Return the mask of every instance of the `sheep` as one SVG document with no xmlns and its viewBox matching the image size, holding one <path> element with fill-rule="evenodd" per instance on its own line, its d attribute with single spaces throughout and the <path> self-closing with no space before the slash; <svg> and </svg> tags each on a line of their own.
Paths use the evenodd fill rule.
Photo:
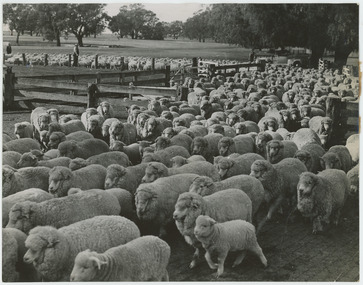
<svg viewBox="0 0 363 285">
<path fill-rule="evenodd" d="M 69 121 L 73 120 L 77 120 L 80 118 L 76 115 L 72 114 L 63 114 L 65 115 L 61 115 L 59 118 L 59 123 L 62 124 L 63 124 Z"/>
<path fill-rule="evenodd" d="M 6 227 L 9 228 L 15 228 L 28 234 L 31 229 L 37 226 L 44 226 L 48 225 L 56 228 L 60 228 L 82 220 L 101 215 L 119 215 L 121 210 L 120 204 L 115 198 L 114 196 L 102 190 L 90 190 L 57 199 L 46 200 L 42 202 L 26 201 L 16 203 L 10 210 L 9 215 L 9 221 Z"/>
<path fill-rule="evenodd" d="M 106 101 L 102 101 L 97 108 L 97 110 L 98 114 L 102 116 L 104 120 L 115 117 L 114 116 L 114 112 L 113 108 L 110 104 L 110 103 Z"/>
<path fill-rule="evenodd" d="M 172 158 L 171 157 L 172 167 L 170 168 L 178 168 L 182 166 L 187 164 L 188 163 L 187 159 L 181 156 L 176 156 Z M 204 161 L 206 160 L 203 157 Z"/>
<path fill-rule="evenodd" d="M 304 163 L 308 171 L 316 174 L 323 169 L 321 165 L 320 160 L 323 156 L 325 154 L 325 150 L 319 145 L 314 143 L 308 143 L 310 144 L 305 144 L 302 148 L 295 153 L 294 158 L 297 158 Z"/>
<path fill-rule="evenodd" d="M 109 151 L 109 146 L 103 141 L 99 139 L 87 139 L 82 142 L 70 141 L 61 142 L 58 146 L 59 156 L 64 156 L 73 159 L 77 157 L 81 158 L 86 159 L 94 155 L 100 154 Z"/>
<path fill-rule="evenodd" d="M 105 120 L 102 125 L 102 135 L 104 139 L 104 140 L 109 142 L 110 135 L 109 133 L 109 129 L 112 123 L 115 122 L 116 122 L 120 121 L 116 118 L 109 118 Z M 130 123 L 129 121 L 128 123 Z"/>
<path fill-rule="evenodd" d="M 294 157 L 295 154 L 298 149 L 295 143 L 291 141 L 286 141 L 272 140 L 267 143 L 266 147 L 266 151 L 267 155 L 266 158 L 270 163 L 274 164 L 279 162 L 285 158 L 290 157 Z"/>
<path fill-rule="evenodd" d="M 30 188 L 38 188 L 42 189 L 46 191 L 48 188 L 49 173 L 50 169 L 46 167 L 30 167 L 24 168 L 17 170 L 12 168 L 8 166 L 3 166 L 2 191 L 2 198 Z"/>
<path fill-rule="evenodd" d="M 69 281 L 75 258 L 78 253 L 87 249 L 103 252 L 110 248 L 124 244 L 140 236 L 139 230 L 135 224 L 126 218 L 118 216 L 98 216 L 78 222 L 59 229 L 49 226 L 39 226 L 31 230 L 24 244 L 28 250 L 23 257 L 26 263 L 32 264 L 42 277 L 43 281 Z"/>
<path fill-rule="evenodd" d="M 359 134 L 354 134 L 349 137 L 348 138 L 346 142 L 346 146 L 352 158 L 352 162 L 356 165 L 359 161 Z"/>
<path fill-rule="evenodd" d="M 350 195 L 357 196 L 359 195 L 359 164 L 358 164 L 354 167 L 349 171 L 348 170 L 347 176 L 349 180 L 350 184 Z"/>
<path fill-rule="evenodd" d="M 4 228 L 8 223 L 9 219 L 9 213 L 12 206 L 19 202 L 28 201 L 40 202 L 54 198 L 51 194 L 41 189 L 37 188 L 31 188 L 23 191 L 19 192 L 16 193 L 3 198 L 2 201 L 2 223 Z"/>
<path fill-rule="evenodd" d="M 145 162 L 150 162 L 154 161 L 162 163 L 168 167 L 172 167 L 172 165 L 171 158 L 178 155 L 187 158 L 191 157 L 190 156 L 189 152 L 183 147 L 175 145 L 174 146 L 170 146 L 164 149 L 157 151 L 153 153 L 145 154 L 143 155 L 142 162 L 147 163 Z"/>
<path fill-rule="evenodd" d="M 130 193 L 134 194 L 137 188 L 141 183 L 143 177 L 148 163 L 141 163 L 141 164 L 133 166 L 126 167 L 126 168 L 120 165 L 116 164 L 112 164 L 107 167 L 107 173 L 106 177 L 104 181 L 104 189 L 116 188 L 114 187 L 125 189 L 129 191 Z"/>
<path fill-rule="evenodd" d="M 92 156 L 85 160 L 81 158 L 76 158 L 70 161 L 69 164 L 69 168 L 73 171 L 89 165 L 95 164 L 104 166 L 106 169 L 109 165 L 114 164 L 118 164 L 125 167 L 130 166 L 131 164 L 128 157 L 125 153 L 117 151 L 113 151 L 111 152 L 107 152 Z"/>
<path fill-rule="evenodd" d="M 329 145 L 332 133 L 332 125 L 333 121 L 329 117 L 315 116 L 316 117 L 312 117 L 309 121 L 309 128 L 315 132 L 319 136 L 322 143 L 325 147 Z"/>
<path fill-rule="evenodd" d="M 252 163 L 257 160 L 262 160 L 264 159 L 261 155 L 253 153 L 248 153 L 241 155 L 234 158 L 226 157 L 216 157 L 214 160 L 214 164 L 219 174 L 220 179 L 223 180 L 230 177 L 243 174 L 249 175 Z"/>
<path fill-rule="evenodd" d="M 127 145 L 129 145 L 136 142 L 137 133 L 135 125 L 134 125 L 130 123 L 123 123 L 119 121 L 115 121 L 111 123 L 109 130 L 110 138 L 110 142 L 115 140 L 124 142 Z"/>
<path fill-rule="evenodd" d="M 295 158 L 286 158 L 276 164 L 271 164 L 270 162 L 263 160 L 258 160 L 253 163 L 251 167 L 251 171 L 250 175 L 260 180 L 265 190 L 265 200 L 269 205 L 269 209 L 267 215 L 259 224 L 257 232 L 261 229 L 265 222 L 271 219 L 274 213 L 285 199 L 292 210 L 296 205 L 296 189 L 299 179 L 299 175 L 307 170 L 304 164 L 299 160 Z"/>
<path fill-rule="evenodd" d="M 308 128 L 302 128 L 298 130 L 297 130 L 294 135 L 292 139 L 292 140 L 297 146 L 299 150 L 305 145 L 310 143 L 314 143 L 320 145 L 321 147 L 321 141 L 319 137 L 316 133 L 316 132 Z"/>
<path fill-rule="evenodd" d="M 87 108 L 85 112 L 82 113 L 81 117 L 81 121 L 84 126 L 85 129 L 88 129 L 88 119 L 90 116 L 98 114 L 98 113 L 97 109 L 93 108 Z"/>
<path fill-rule="evenodd" d="M 59 120 L 59 111 L 57 109 L 53 108 L 52 109 L 48 109 L 47 112 L 50 116 L 51 122 L 58 122 Z"/>
<path fill-rule="evenodd" d="M 81 120 L 77 119 L 74 119 L 62 124 L 61 125 L 62 129 L 63 129 L 65 134 L 68 135 L 75 132 L 80 131 L 85 131 L 88 129 L 86 128 L 85 128 Z"/>
<path fill-rule="evenodd" d="M 339 223 L 340 213 L 347 197 L 350 189 L 349 181 L 346 174 L 342 170 L 328 169 L 316 174 L 318 175 L 308 172 L 303 172 L 300 176 L 299 182 L 297 186 L 297 193 L 298 199 L 297 208 L 303 216 L 313 218 L 313 234 L 324 231 L 323 223 L 328 224 L 332 222 L 336 225 Z"/>
<path fill-rule="evenodd" d="M 110 151 L 118 151 L 122 152 L 126 154 L 133 165 L 139 164 L 141 161 L 140 144 L 138 143 L 134 143 L 130 145 L 126 146 L 125 143 L 118 141 L 113 141 L 110 145 Z"/>
<path fill-rule="evenodd" d="M 94 138 L 101 139 L 103 140 L 102 127 L 104 120 L 103 116 L 102 116 L 98 114 L 97 115 L 93 115 L 88 118 L 87 121 L 87 132 L 89 132 Z M 83 124 L 82 125 L 83 127 Z"/>
<path fill-rule="evenodd" d="M 184 147 L 189 153 L 190 151 L 190 147 L 192 143 L 192 138 L 189 136 L 185 134 L 178 134 L 176 135 L 169 139 L 169 138 L 161 136 L 156 139 L 155 142 L 155 150 L 157 151 L 163 149 L 172 145 L 178 145 Z"/>
<path fill-rule="evenodd" d="M 63 197 L 67 195 L 68 190 L 72 187 L 81 188 L 79 189 L 85 190 L 94 189 L 92 188 L 104 189 L 104 183 L 106 176 L 106 170 L 103 166 L 99 165 L 90 165 L 83 168 L 73 171 L 68 168 L 61 166 L 57 166 L 51 169 L 49 173 L 49 183 L 48 192 L 52 194 L 55 197 Z"/>
<path fill-rule="evenodd" d="M 15 151 L 21 154 L 28 152 L 35 149 L 38 150 L 40 150 L 40 144 L 35 140 L 31 138 L 22 138 L 20 139 L 12 140 L 4 144 L 3 145 L 3 152 L 10 151 Z"/>
<path fill-rule="evenodd" d="M 346 173 L 351 169 L 352 165 L 352 159 L 348 149 L 344 146 L 340 145 L 335 145 L 337 146 L 333 146 L 322 156 L 321 161 L 322 170 L 323 169 L 340 169 L 344 171 Z"/>
<path fill-rule="evenodd" d="M 36 107 L 32 112 L 30 118 L 30 122 L 34 127 L 34 138 L 39 139 L 39 135 L 41 131 L 46 130 L 48 130 L 48 125 L 50 124 L 51 120 L 50 116 L 48 113 L 46 108 L 42 107 Z"/>
<path fill-rule="evenodd" d="M 239 253 L 232 266 L 234 268 L 242 262 L 246 255 L 246 251 L 249 251 L 258 256 L 264 267 L 267 267 L 267 260 L 263 253 L 261 248 L 258 244 L 255 231 L 255 227 L 249 222 L 241 220 L 234 220 L 221 223 L 216 222 L 216 221 L 208 216 L 199 215 L 196 220 L 196 224 L 194 230 L 194 234 L 197 240 L 201 242 L 206 251 L 205 257 L 208 264 L 211 269 L 218 269 L 217 271 L 216 278 L 218 278 L 224 273 L 224 263 L 227 256 L 230 251 L 236 251 Z M 214 263 L 211 256 L 217 256 L 218 263 Z"/>
<path fill-rule="evenodd" d="M 33 132 L 34 132 L 33 128 L 34 126 L 28 122 L 20 122 L 22 123 L 18 123 L 14 124 L 14 134 L 16 135 L 17 139 L 24 138 L 33 138 Z"/>
<path fill-rule="evenodd" d="M 125 189 L 117 188 L 111 188 L 104 190 L 104 191 L 116 197 L 118 202 L 121 207 L 121 210 L 120 215 L 134 221 L 137 219 L 136 212 L 134 208 L 134 197 L 130 192 Z"/>
<path fill-rule="evenodd" d="M 70 278 L 71 281 L 135 281 L 169 281 L 167 266 L 169 262 L 170 254 L 171 250 L 169 245 L 165 241 L 153 236 L 145 236 L 134 239 L 126 244 L 111 248 L 101 254 L 94 251 L 87 250 L 79 253 L 75 258 L 74 265 Z"/>
<path fill-rule="evenodd" d="M 265 113 L 265 117 L 261 118 L 259 122 L 258 121 L 258 125 L 260 132 L 266 131 L 267 130 L 275 132 L 278 128 L 278 122 L 276 118 L 271 116 L 266 116 L 266 114 Z"/>
<path fill-rule="evenodd" d="M 162 106 L 159 101 L 158 101 L 154 99 L 153 99 L 149 101 L 148 106 L 147 105 L 148 110 L 151 110 L 156 112 L 159 117 L 162 112 L 163 111 L 167 110 L 167 107 L 166 106 Z"/>
<path fill-rule="evenodd" d="M 81 142 L 87 139 L 91 139 L 95 137 L 91 134 L 87 132 L 83 131 L 77 131 L 66 135 L 62 132 L 55 132 L 51 133 L 49 137 L 49 141 L 47 145 L 48 149 L 57 149 L 59 144 L 64 141 L 68 141 L 73 140 L 77 142 Z"/>
<path fill-rule="evenodd" d="M 254 148 L 254 140 L 248 135 L 239 135 L 233 138 L 227 137 L 225 137 L 221 138 L 218 143 L 218 147 L 219 155 L 224 156 L 228 156 L 234 153 L 244 154 L 253 152 Z"/>
<path fill-rule="evenodd" d="M 179 174 L 168 177 L 159 178 L 155 182 L 142 184 L 136 189 L 135 198 L 136 212 L 140 221 L 145 221 L 153 223 L 158 230 L 159 228 L 159 237 L 165 237 L 166 233 L 165 227 L 172 221 L 173 217 L 174 206 L 178 198 L 179 194 L 187 192 L 192 182 L 199 175 L 187 173 L 189 174 Z"/>
<path fill-rule="evenodd" d="M 255 139 L 255 146 L 256 152 L 265 158 L 267 157 L 266 149 L 267 143 L 273 139 L 271 135 L 272 134 L 270 134 L 266 132 L 259 132 Z"/>
<path fill-rule="evenodd" d="M 4 132 L 2 134 L 2 139 L 3 145 L 8 142 L 13 140 L 13 138 L 8 134 Z"/>
<path fill-rule="evenodd" d="M 164 129 L 168 127 L 172 127 L 172 122 L 168 120 L 161 118 L 153 117 L 151 117 L 147 119 L 140 135 L 142 139 L 151 141 L 155 141 L 155 139 L 161 135 Z"/>
<path fill-rule="evenodd" d="M 252 203 L 248 195 L 239 189 L 228 189 L 203 197 L 195 193 L 188 192 L 186 193 L 180 194 L 175 205 L 175 210 L 173 214 L 173 218 L 179 231 L 183 236 L 187 243 L 191 245 L 196 249 L 189 267 L 193 269 L 196 265 L 199 258 L 201 245 L 194 235 L 195 221 L 199 215 L 207 215 L 220 222 L 223 222 L 238 219 L 246 220 L 250 222 L 252 219 Z"/>
<path fill-rule="evenodd" d="M 145 174 L 142 179 L 142 183 L 150 183 L 162 177 L 166 177 L 178 174 L 188 173 L 192 173 L 205 176 L 211 177 L 213 181 L 219 181 L 219 175 L 217 171 L 214 166 L 210 163 L 205 161 L 197 161 L 195 162 L 186 164 L 178 168 L 167 168 L 164 164 L 157 162 L 153 162 L 149 163 L 145 170 Z"/>
<path fill-rule="evenodd" d="M 236 134 L 236 135 L 247 134 L 251 132 L 255 132 L 259 134 L 260 130 L 258 126 L 255 122 L 251 121 L 246 121 L 244 122 L 239 122 L 237 123 L 233 126 L 235 130 Z"/>
<path fill-rule="evenodd" d="M 20 159 L 22 155 L 19 153 L 15 151 L 7 151 L 2 153 L 2 165 L 7 165 L 13 168 L 18 168 L 17 164 Z"/>
<path fill-rule="evenodd" d="M 70 163 L 71 159 L 67 157 L 61 157 L 48 160 L 38 160 L 38 159 L 35 155 L 30 152 L 28 153 L 24 153 L 19 160 L 17 164 L 17 168 L 32 167 L 42 166 L 45 167 L 52 168 L 56 166 L 63 166 L 68 167 L 69 163 Z"/>
</svg>

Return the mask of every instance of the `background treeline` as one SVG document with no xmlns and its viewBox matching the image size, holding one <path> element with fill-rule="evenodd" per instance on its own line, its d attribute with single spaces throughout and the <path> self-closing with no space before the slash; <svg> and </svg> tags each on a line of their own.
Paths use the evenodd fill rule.
<svg viewBox="0 0 363 285">
<path fill-rule="evenodd" d="M 162 40 L 167 37 L 175 39 L 182 37 L 198 40 L 203 43 L 206 39 L 211 39 L 216 42 L 234 44 L 249 48 L 283 48 L 287 46 L 297 46 L 312 49 L 311 63 L 315 65 L 326 49 L 335 51 L 335 62 L 345 62 L 350 52 L 358 49 L 358 31 L 359 9 L 357 4 L 215 4 L 206 6 L 203 10 L 198 11 L 184 22 L 176 21 L 170 23 L 162 22 L 157 18 L 154 12 L 145 9 L 143 5 L 138 3 L 122 6 L 116 16 L 111 17 L 104 12 L 105 4 L 3 4 L 3 22 L 9 25 L 10 30 L 16 32 L 18 41 L 20 35 L 27 31 L 33 34 L 41 35 L 48 40 L 55 40 L 60 47 L 62 37 L 72 34 L 77 38 L 79 45 L 83 46 L 83 38 L 100 34 L 108 27 L 118 38 L 128 37 L 134 39 L 145 39 Z"/>
</svg>

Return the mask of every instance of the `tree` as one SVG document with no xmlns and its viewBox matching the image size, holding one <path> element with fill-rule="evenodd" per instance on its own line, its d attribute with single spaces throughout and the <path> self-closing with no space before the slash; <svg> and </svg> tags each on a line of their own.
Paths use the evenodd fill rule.
<svg viewBox="0 0 363 285">
<path fill-rule="evenodd" d="M 183 22 L 181 21 L 172 21 L 168 26 L 168 34 L 174 39 L 178 39 L 178 38 L 181 34 L 183 30 Z"/>
<path fill-rule="evenodd" d="M 114 33 L 120 38 L 122 38 L 130 34 L 131 34 L 132 28 L 131 14 L 129 13 L 126 4 L 119 9 L 119 13 L 115 16 L 112 17 L 109 23 L 109 29 Z"/>
<path fill-rule="evenodd" d="M 28 30 L 28 24 L 26 20 L 28 17 L 29 13 L 33 13 L 33 9 L 32 5 L 28 4 L 4 4 L 3 7 L 3 22 L 9 25 L 9 29 L 12 31 L 16 31 L 17 35 L 16 39 L 16 43 L 19 44 L 19 40 L 20 34 L 24 32 L 24 30 Z"/>
<path fill-rule="evenodd" d="M 204 11 L 199 11 L 195 13 L 193 17 L 187 19 L 183 27 L 184 35 L 191 39 L 198 39 L 200 43 L 201 42 L 203 41 L 204 42 L 207 37 L 211 35 L 209 21 L 210 11 L 208 10 Z"/>
</svg>

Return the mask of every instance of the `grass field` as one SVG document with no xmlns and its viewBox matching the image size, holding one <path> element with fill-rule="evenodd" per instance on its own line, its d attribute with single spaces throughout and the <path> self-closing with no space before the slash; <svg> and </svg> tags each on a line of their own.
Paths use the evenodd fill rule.
<svg viewBox="0 0 363 285">
<path fill-rule="evenodd" d="M 156 57 L 185 58 L 200 57 L 204 59 L 224 59 L 244 61 L 248 59 L 249 49 L 223 44 L 211 42 L 200 43 L 197 41 L 192 41 L 185 39 L 175 40 L 167 39 L 162 41 L 150 40 L 145 40 L 119 39 L 115 36 L 110 34 L 105 34 L 97 37 L 84 38 L 83 42 L 85 47 L 80 48 L 81 54 L 102 54 L 122 56 L 137 56 Z M 69 36 L 68 39 L 61 38 L 61 47 L 56 47 L 55 42 L 43 41 L 42 37 L 31 36 L 27 35 L 20 36 L 19 45 L 16 45 L 16 35 L 11 36 L 4 32 L 3 37 L 3 42 L 9 42 L 12 44 L 14 53 L 20 52 L 39 53 L 72 53 L 73 45 L 77 42 L 74 36 Z M 110 46 L 116 46 L 111 48 Z"/>
</svg>

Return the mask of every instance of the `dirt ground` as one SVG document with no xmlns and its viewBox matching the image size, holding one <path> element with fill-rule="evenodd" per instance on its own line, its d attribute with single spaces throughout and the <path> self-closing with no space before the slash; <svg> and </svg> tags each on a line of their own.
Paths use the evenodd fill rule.
<svg viewBox="0 0 363 285">
<path fill-rule="evenodd" d="M 263 229 L 258 239 L 269 264 L 266 269 L 255 256 L 247 255 L 241 265 L 236 268 L 231 268 L 235 255 L 231 254 L 227 257 L 224 274 L 217 281 L 342 281 L 359 281 L 359 219 L 357 198 L 350 198 L 347 202 L 340 225 L 330 228 L 326 233 L 319 235 L 312 235 L 312 222 L 299 219 L 292 223 L 286 223 L 285 219 L 278 215 Z M 184 240 L 173 225 L 170 229 L 166 240 L 171 247 L 171 258 L 168 268 L 170 281 L 216 281 L 214 276 L 215 271 L 210 269 L 203 258 L 198 267 L 192 270 L 188 267 L 194 251 Z M 3 131 L 12 135 L 14 122 L 29 121 L 30 112 L 24 113 L 4 113 L 3 118 Z"/>
</svg>

